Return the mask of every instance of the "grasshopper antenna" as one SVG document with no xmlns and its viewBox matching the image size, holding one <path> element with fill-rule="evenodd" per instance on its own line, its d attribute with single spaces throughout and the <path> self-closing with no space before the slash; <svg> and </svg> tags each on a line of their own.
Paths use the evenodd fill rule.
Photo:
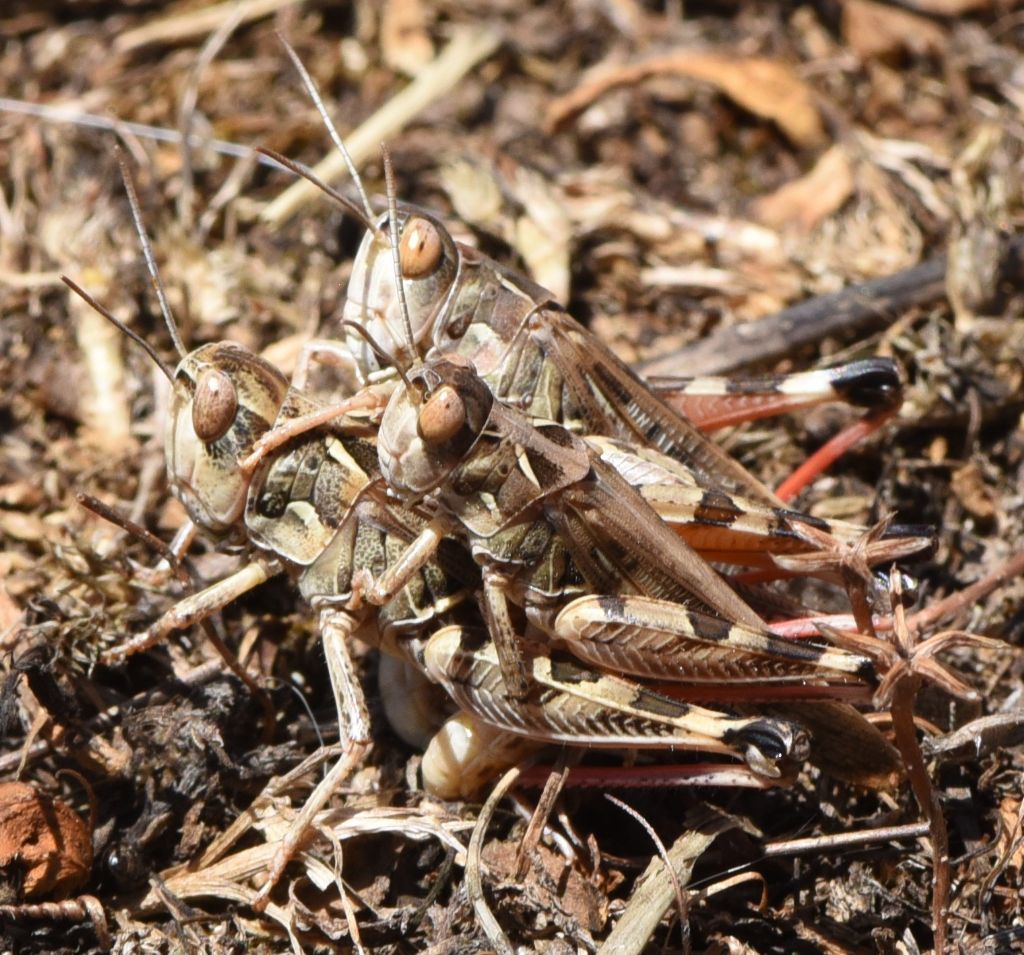
<svg viewBox="0 0 1024 955">
<path fill-rule="evenodd" d="M 67 276 L 61 275 L 59 279 L 96 311 L 144 350 L 173 385 L 174 379 L 173 372 L 163 361 L 149 342 L 148 342 L 118 319 L 108 310 L 97 302 L 94 298 Z"/>
<path fill-rule="evenodd" d="M 395 281 L 407 341 L 413 363 L 415 363 L 417 355 L 415 342 L 401 268 L 400 241 L 398 233 L 396 188 L 390 153 L 386 145 L 382 143 L 381 148 L 387 195 L 390 242 Z"/>
<path fill-rule="evenodd" d="M 305 165 L 290 159 L 275 150 L 265 147 L 256 147 L 254 152 L 264 156 L 300 177 L 304 178 L 356 218 L 367 230 L 373 233 L 376 239 L 380 240 L 380 231 L 373 220 L 367 218 L 364 210 L 357 204 L 319 178 L 312 169 Z"/>
<path fill-rule="evenodd" d="M 160 306 L 165 323 L 179 357 L 184 358 L 187 352 L 173 318 L 163 283 L 157 268 L 151 245 L 143 224 L 139 199 L 133 183 L 128 165 L 121 150 L 117 148 L 116 154 L 125 188 L 127 193 L 134 223 L 143 251 L 147 266 Z"/>
<path fill-rule="evenodd" d="M 323 121 L 330 137 L 342 156 L 360 196 L 368 221 L 372 222 L 375 217 L 360 176 L 353 160 L 330 117 L 315 83 L 297 54 L 282 33 L 277 32 L 277 36 L 292 62 Z"/>
</svg>

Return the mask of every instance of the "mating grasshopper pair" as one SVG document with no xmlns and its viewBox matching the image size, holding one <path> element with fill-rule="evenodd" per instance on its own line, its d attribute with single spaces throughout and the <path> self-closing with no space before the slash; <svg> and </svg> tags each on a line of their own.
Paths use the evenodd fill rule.
<svg viewBox="0 0 1024 955">
<path fill-rule="evenodd" d="M 531 739 L 584 745 L 681 747 L 741 756 L 754 782 L 773 779 L 807 755 L 808 738 L 801 722 L 836 723 L 865 743 L 851 774 L 874 782 L 893 773 L 896 759 L 882 738 L 848 707 L 821 701 L 817 716 L 731 715 L 662 694 L 624 674 L 688 685 L 691 698 L 714 700 L 717 683 L 743 682 L 756 698 L 773 699 L 772 685 L 818 700 L 840 686 L 866 692 L 873 678 L 870 662 L 857 654 L 780 639 L 702 557 L 760 568 L 789 555 L 815 558 L 823 574 L 835 569 L 822 537 L 840 550 L 865 532 L 861 528 L 834 526 L 782 509 L 769 491 L 673 410 L 534 286 L 453 241 L 439 221 L 421 212 L 399 211 L 394 200 L 383 218 L 366 211 L 367 236 L 353 270 L 345 316 L 369 333 L 310 353 L 340 356 L 353 373 L 351 394 L 341 403 L 306 394 L 304 371 L 290 384 L 275 368 L 234 345 L 208 345 L 183 358 L 175 374 L 167 454 L 172 484 L 196 523 L 217 534 L 241 531 L 255 548 L 253 562 L 232 577 L 186 600 L 125 649 L 136 649 L 224 605 L 286 566 L 295 572 L 303 595 L 316 607 L 340 714 L 352 747 L 314 794 L 275 863 L 270 882 L 280 874 L 309 818 L 361 756 L 369 739 L 368 719 L 345 643 L 354 634 L 411 660 L 443 685 L 461 708 L 492 726 Z M 428 458 L 458 436 L 455 460 L 403 502 L 399 466 L 414 465 L 409 439 L 383 409 L 412 399 L 416 383 L 431 375 L 412 417 L 415 434 L 437 438 Z M 401 366 L 430 353 L 405 387 L 381 372 L 366 343 L 369 337 Z M 879 541 L 868 555 L 879 562 L 920 548 L 920 537 Z M 465 409 L 475 401 L 480 409 L 469 432 L 450 395 Z M 444 387 L 439 420 L 422 422 Z M 458 522 L 460 543 L 438 539 Z M 548 639 L 524 655 L 520 639 Z M 566 647 L 598 667 L 595 671 L 562 652 Z M 675 534 L 658 516 L 674 519 Z"/>
</svg>

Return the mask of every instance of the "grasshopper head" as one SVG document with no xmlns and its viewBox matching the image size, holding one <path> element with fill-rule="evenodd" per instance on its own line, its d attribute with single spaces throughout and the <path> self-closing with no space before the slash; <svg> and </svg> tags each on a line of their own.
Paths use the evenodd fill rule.
<svg viewBox="0 0 1024 955">
<path fill-rule="evenodd" d="M 398 362 L 407 363 L 416 357 L 409 349 L 430 335 L 434 324 L 443 313 L 458 270 L 459 256 L 455 243 L 440 221 L 424 212 L 400 209 L 397 218 L 399 241 L 398 258 L 414 341 L 407 341 L 401 302 L 396 289 L 395 265 L 391 249 L 388 214 L 379 217 L 377 233 L 367 232 L 354 261 L 343 318 L 363 326 L 380 346 Z M 377 368 L 380 362 L 365 340 L 350 332 L 345 342 L 363 368 Z"/>
<path fill-rule="evenodd" d="M 493 395 L 468 360 L 458 356 L 447 356 L 413 369 L 408 375 L 410 387 L 397 389 L 390 399 L 381 422 L 378 439 L 378 454 L 382 472 L 390 488 L 402 499 L 417 498 L 436 488 L 463 460 L 484 430 L 493 404 Z"/>
<path fill-rule="evenodd" d="M 226 532 L 242 516 L 250 479 L 238 466 L 256 442 L 273 425 L 288 388 L 288 381 L 275 367 L 238 345 L 225 342 L 205 345 L 186 355 L 175 371 L 165 448 L 169 482 L 195 523 L 213 533 Z"/>
</svg>

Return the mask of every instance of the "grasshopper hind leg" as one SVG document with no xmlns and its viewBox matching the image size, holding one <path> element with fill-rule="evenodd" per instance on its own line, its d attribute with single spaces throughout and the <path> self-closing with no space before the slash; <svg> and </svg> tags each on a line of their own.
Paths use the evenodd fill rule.
<svg viewBox="0 0 1024 955">
<path fill-rule="evenodd" d="M 800 725 L 783 719 L 734 716 L 670 698 L 631 680 L 591 670 L 564 656 L 533 658 L 531 690 L 525 699 L 512 699 L 502 677 L 497 651 L 483 632 L 472 628 L 449 626 L 437 631 L 428 643 L 423 657 L 428 673 L 446 689 L 460 708 L 488 724 L 542 742 L 594 748 L 673 749 L 724 754 L 744 759 L 751 770 L 769 780 L 783 777 L 791 764 L 802 762 L 808 751 L 808 738 Z"/>
</svg>

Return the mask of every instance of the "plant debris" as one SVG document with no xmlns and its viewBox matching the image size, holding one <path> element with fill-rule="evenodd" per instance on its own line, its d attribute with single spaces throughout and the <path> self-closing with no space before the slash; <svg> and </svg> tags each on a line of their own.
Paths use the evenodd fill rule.
<svg viewBox="0 0 1024 955">
<path fill-rule="evenodd" d="M 522 5 L 493 0 L 361 0 L 341 8 L 308 0 L 103 4 L 7 4 L 0 17 L 0 520 L 0 851 L 2 951 L 69 952 L 147 945 L 164 950 L 544 951 L 928 952 L 936 943 L 928 813 L 941 812 L 948 838 L 946 952 L 1024 952 L 1021 682 L 1024 431 L 1024 123 L 1024 21 L 1003 4 L 973 0 L 804 6 L 643 4 L 632 1 Z M 286 581 L 272 581 L 228 607 L 210 626 L 258 694 L 230 671 L 199 627 L 113 668 L 97 662 L 188 593 L 241 567 L 237 550 L 197 541 L 178 576 L 132 522 L 168 542 L 184 519 L 163 478 L 167 384 L 148 359 L 64 288 L 59 275 L 72 277 L 173 364 L 116 167 L 115 144 L 128 154 L 161 273 L 186 345 L 229 339 L 267 353 L 289 375 L 306 340 L 335 336 L 360 228 L 307 183 L 294 181 L 252 146 L 278 151 L 351 194 L 345 171 L 276 34 L 291 42 L 323 94 L 374 197 L 384 193 L 379 142 L 387 139 L 402 199 L 439 212 L 457 236 L 534 278 L 630 363 L 661 373 L 791 371 L 874 355 L 894 358 L 906 372 L 906 399 L 897 417 L 801 494 L 800 509 L 876 524 L 886 517 L 937 528 L 933 555 L 906 567 L 919 586 L 904 598 L 913 635 L 895 714 L 879 713 L 880 729 L 920 738 L 913 784 L 876 794 L 804 770 L 791 786 L 762 791 L 672 788 L 616 790 L 650 831 L 591 789 L 564 788 L 538 831 L 535 787 L 516 785 L 494 803 L 441 802 L 417 783 L 421 755 L 390 729 L 375 691 L 377 656 L 357 647 L 357 666 L 373 704 L 373 745 L 326 809 L 261 917 L 251 907 L 278 842 L 339 751 L 334 703 L 311 612 Z M 857 413 L 843 407 L 732 429 L 724 446 L 772 487 Z M 915 681 L 928 668 L 972 689 L 960 700 Z M 83 492 L 129 520 L 116 527 L 79 505 Z M 937 638 L 939 624 L 988 639 Z"/>
</svg>

